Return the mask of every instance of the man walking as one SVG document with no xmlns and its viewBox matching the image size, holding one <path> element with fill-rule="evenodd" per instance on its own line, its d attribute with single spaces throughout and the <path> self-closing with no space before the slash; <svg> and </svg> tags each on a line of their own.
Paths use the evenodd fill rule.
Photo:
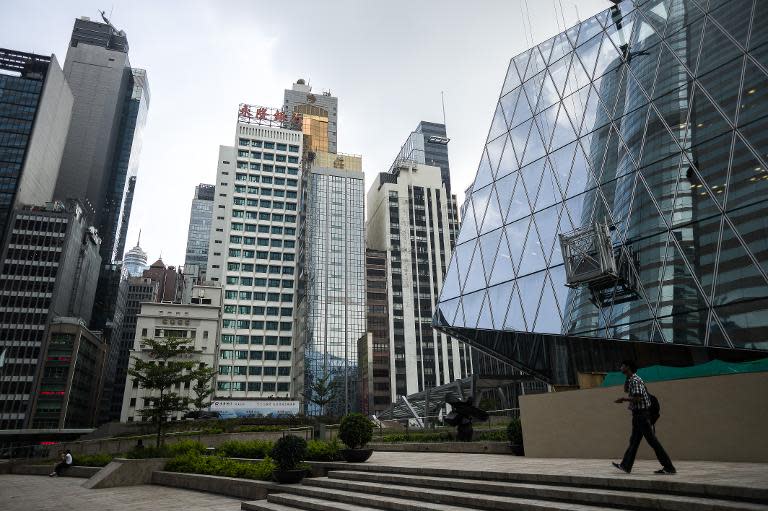
<svg viewBox="0 0 768 511">
<path fill-rule="evenodd" d="M 649 411 L 651 403 L 645 383 L 636 373 L 637 367 L 634 362 L 627 360 L 622 363 L 621 370 L 626 377 L 625 390 L 629 397 L 617 398 L 616 403 L 629 402 L 629 409 L 632 413 L 632 430 L 629 445 L 621 463 L 612 463 L 616 468 L 627 473 L 631 472 L 640 443 L 643 436 L 653 449 L 662 468 L 653 473 L 658 474 L 675 474 L 676 472 L 671 460 L 656 437 L 655 432 L 650 420 Z"/>
</svg>

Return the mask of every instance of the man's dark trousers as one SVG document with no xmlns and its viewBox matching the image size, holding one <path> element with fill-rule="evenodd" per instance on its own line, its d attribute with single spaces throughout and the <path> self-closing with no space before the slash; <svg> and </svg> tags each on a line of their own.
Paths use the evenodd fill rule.
<svg viewBox="0 0 768 511">
<path fill-rule="evenodd" d="M 671 460 L 658 440 L 649 419 L 647 411 L 639 411 L 633 412 L 632 419 L 632 431 L 628 448 L 621 463 L 622 467 L 627 471 L 631 471 L 634 463 L 638 448 L 643 437 L 653 449 L 658 460 L 665 469 L 673 471 L 675 470 Z"/>
</svg>

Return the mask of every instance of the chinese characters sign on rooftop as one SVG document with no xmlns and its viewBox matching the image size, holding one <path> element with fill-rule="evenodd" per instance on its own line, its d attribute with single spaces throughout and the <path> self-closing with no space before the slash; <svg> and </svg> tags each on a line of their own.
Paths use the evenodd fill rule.
<svg viewBox="0 0 768 511">
<path fill-rule="evenodd" d="M 294 113 L 290 115 L 282 110 L 254 105 L 240 104 L 238 110 L 238 121 L 246 123 L 297 130 L 301 130 L 302 124 L 302 115 Z"/>
</svg>

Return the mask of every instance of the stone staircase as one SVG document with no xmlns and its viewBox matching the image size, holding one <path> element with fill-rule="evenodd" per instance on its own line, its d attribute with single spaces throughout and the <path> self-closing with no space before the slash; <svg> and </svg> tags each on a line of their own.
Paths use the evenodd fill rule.
<svg viewBox="0 0 768 511">
<path fill-rule="evenodd" d="M 733 510 L 768 511 L 768 496 L 764 491 L 747 488 L 674 481 L 674 476 L 659 476 L 655 478 L 635 478 L 581 477 L 538 474 L 512 474 L 497 472 L 381 467 L 361 465 L 351 467 L 329 470 L 327 477 L 307 478 L 301 484 L 280 486 L 280 492 L 270 493 L 265 500 L 243 502 L 241 508 L 247 511 L 294 511 L 298 510 L 343 511 L 387 510 L 396 511 L 452 511 L 507 510 L 538 511 L 550 510 L 593 511 L 612 509 L 675 511 L 718 511 Z"/>
</svg>

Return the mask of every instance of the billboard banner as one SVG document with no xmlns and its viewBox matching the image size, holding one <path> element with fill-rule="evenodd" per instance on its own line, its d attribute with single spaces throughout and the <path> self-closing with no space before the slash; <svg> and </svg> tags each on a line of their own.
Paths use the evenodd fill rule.
<svg viewBox="0 0 768 511">
<path fill-rule="evenodd" d="M 299 402 L 295 400 L 216 400 L 211 403 L 210 410 L 219 413 L 221 418 L 271 417 L 278 417 L 293 416 L 299 414 Z"/>
</svg>

